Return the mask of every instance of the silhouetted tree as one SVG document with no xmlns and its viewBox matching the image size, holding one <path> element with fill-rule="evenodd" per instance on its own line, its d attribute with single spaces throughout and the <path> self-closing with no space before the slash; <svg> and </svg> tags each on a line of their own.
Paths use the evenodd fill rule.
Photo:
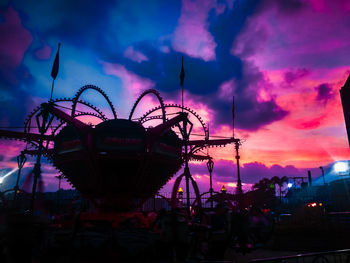
<svg viewBox="0 0 350 263">
<path fill-rule="evenodd" d="M 264 178 L 262 179 L 257 183 L 253 185 L 253 189 L 265 191 L 266 193 L 266 191 L 270 191 L 271 190 L 271 186 L 272 182 L 271 179 L 267 178 Z"/>
<path fill-rule="evenodd" d="M 245 193 L 245 199 L 247 203 L 247 205 L 254 204 L 259 206 L 262 205 L 266 205 L 269 207 L 274 204 L 276 199 L 274 185 L 271 180 L 271 179 L 267 178 L 263 178 L 257 183 L 253 185 L 253 191 L 248 191 L 250 192 Z"/>
<path fill-rule="evenodd" d="M 278 185 L 279 187 L 279 195 L 281 201 L 282 198 L 282 188 L 285 183 L 289 181 L 288 177 L 285 176 L 281 177 L 275 176 L 271 178 L 271 181 L 274 185 Z"/>
</svg>

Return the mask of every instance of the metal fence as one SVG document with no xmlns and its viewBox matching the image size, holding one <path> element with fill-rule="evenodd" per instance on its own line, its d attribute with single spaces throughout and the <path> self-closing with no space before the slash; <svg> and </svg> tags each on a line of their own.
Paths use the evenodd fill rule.
<svg viewBox="0 0 350 263">
<path fill-rule="evenodd" d="M 154 197 L 149 199 L 143 204 L 142 209 L 144 211 L 151 211 L 163 209 L 170 210 L 171 206 L 170 204 L 171 198 L 171 193 L 162 193 L 161 196 L 157 195 Z M 203 208 L 211 208 L 210 195 L 210 193 L 204 193 L 201 197 L 201 203 Z M 184 192 L 182 198 L 177 198 L 178 206 L 178 207 L 182 208 L 180 207 L 187 208 L 186 192 Z M 194 193 L 190 193 L 190 206 L 191 206 L 195 203 L 196 197 Z M 217 202 L 213 201 L 213 207 L 215 207 L 217 203 Z"/>
</svg>

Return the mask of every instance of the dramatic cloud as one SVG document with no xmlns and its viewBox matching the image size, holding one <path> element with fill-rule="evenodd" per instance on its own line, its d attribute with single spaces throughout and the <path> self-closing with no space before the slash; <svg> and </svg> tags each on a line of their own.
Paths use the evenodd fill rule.
<svg viewBox="0 0 350 263">
<path fill-rule="evenodd" d="M 253 60 L 261 67 L 271 69 L 290 67 L 310 67 L 314 68 L 325 67 L 332 67 L 349 64 L 346 60 L 350 54 L 349 48 L 350 42 L 348 22 L 349 18 L 348 1 L 319 1 L 322 5 L 317 4 L 313 1 L 289 0 L 291 1 L 262 1 L 257 10 L 249 19 L 248 22 L 236 40 L 234 46 L 255 45 L 249 49 L 255 51 L 248 56 Z M 256 32 L 265 32 L 262 38 L 256 38 Z"/>
<path fill-rule="evenodd" d="M 208 0 L 189 1 L 185 0 L 183 3 L 181 15 L 179 19 L 179 25 L 174 33 L 173 42 L 173 47 L 176 51 L 185 53 L 192 57 L 201 58 L 207 61 L 216 59 L 215 51 L 216 45 L 212 36 L 208 31 L 208 22 L 207 22 L 209 11 L 216 7 L 218 11 L 220 7 L 216 5 L 216 1 Z"/>
<path fill-rule="evenodd" d="M 298 176 L 305 176 L 302 174 L 304 170 L 297 169 L 295 166 L 290 165 L 283 167 L 279 165 L 273 165 L 269 167 L 261 163 L 255 162 L 251 163 L 247 163 L 243 165 L 240 170 L 241 175 L 241 179 L 243 183 L 252 184 L 263 178 L 271 178 L 274 176 L 282 177 L 283 176 L 293 177 Z M 231 161 L 219 160 L 220 161 L 215 161 L 214 166 L 213 175 L 215 180 L 223 182 L 237 182 L 237 170 L 236 163 Z M 198 174 L 203 175 L 208 174 L 208 172 L 205 164 L 191 165 L 192 170 L 190 172 L 194 175 Z"/>
<path fill-rule="evenodd" d="M 49 97 L 52 82 L 50 73 L 58 42 L 62 43 L 60 54 L 60 70 L 55 82 L 54 97 L 72 97 L 81 86 L 92 83 L 104 89 L 117 109 L 118 117 L 126 117 L 138 95 L 148 88 L 157 88 L 168 103 L 180 103 L 179 75 L 183 56 L 185 72 L 184 91 L 185 105 L 194 109 L 210 127 L 211 136 L 232 137 L 232 98 L 235 97 L 235 136 L 243 139 L 241 150 L 242 178 L 246 188 L 263 176 L 305 174 L 304 168 L 317 167 L 350 157 L 350 152 L 346 138 L 346 130 L 338 91 L 350 73 L 350 1 L 301 0 L 187 1 L 119 1 L 115 2 L 54 0 L 36 4 L 29 1 L 1 1 L 0 7 L 0 125 L 4 128 L 21 127 L 28 112 Z M 223 148 L 210 149 L 210 153 L 217 161 L 215 167 L 215 186 L 226 182 L 234 188 L 235 176 L 233 145 Z M 4 157 L 0 162 L 7 169 L 16 167 L 14 158 L 25 146 L 1 141 L 0 147 Z M 110 111 L 103 98 L 92 92 L 88 92 L 82 97 L 100 108 L 110 117 Z M 207 175 L 205 166 L 192 164 L 192 170 L 203 189 L 207 187 Z M 136 116 L 159 104 L 151 95 L 144 99 L 137 109 Z M 51 180 L 47 185 L 55 186 L 55 172 L 46 167 L 45 174 Z M 195 132 L 202 132 L 197 126 Z"/>
</svg>

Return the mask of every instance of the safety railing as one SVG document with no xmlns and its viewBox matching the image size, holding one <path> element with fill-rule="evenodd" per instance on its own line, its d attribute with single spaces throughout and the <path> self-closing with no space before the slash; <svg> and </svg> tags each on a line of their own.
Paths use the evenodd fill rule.
<svg viewBox="0 0 350 263">
<path fill-rule="evenodd" d="M 254 259 L 249 262 L 254 263 L 258 263 L 262 262 L 267 263 L 350 263 L 350 249 L 346 249 L 342 250 L 339 250 L 323 252 L 312 253 L 300 254 L 295 255 L 278 257 L 259 259 Z"/>
</svg>

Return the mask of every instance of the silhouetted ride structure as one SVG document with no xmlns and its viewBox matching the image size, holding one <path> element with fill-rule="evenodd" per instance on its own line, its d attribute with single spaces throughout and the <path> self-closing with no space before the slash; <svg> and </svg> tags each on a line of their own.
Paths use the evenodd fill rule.
<svg viewBox="0 0 350 263">
<path fill-rule="evenodd" d="M 189 171 L 188 161 L 192 159 L 199 160 L 207 160 L 211 157 L 198 154 L 205 147 L 225 145 L 231 143 L 239 144 L 239 139 L 232 138 L 209 140 L 209 131 L 201 117 L 190 108 L 175 104 L 165 104 L 158 91 L 151 89 L 144 91 L 138 98 L 133 106 L 128 119 L 118 118 L 116 111 L 110 99 L 102 89 L 92 85 L 87 85 L 80 88 L 72 99 L 66 98 L 51 100 L 35 108 L 26 118 L 23 132 L 0 130 L 0 137 L 22 140 L 28 144 L 21 154 L 35 155 L 37 160 L 33 170 L 34 175 L 32 197 L 34 203 L 38 182 L 41 176 L 40 159 L 43 154 L 57 169 L 83 196 L 87 198 L 102 211 L 122 211 L 142 206 L 143 202 L 156 194 L 163 185 L 185 165 L 184 173 L 180 175 L 175 185 L 173 193 L 177 192 L 182 177 L 186 177 L 187 187 L 191 181 L 200 206 L 200 196 L 198 188 Z M 113 117 L 109 120 L 103 111 L 97 107 L 81 99 L 81 95 L 89 89 L 102 94 L 110 108 Z M 151 109 L 145 113 L 139 118 L 133 119 L 134 112 L 142 99 L 147 95 L 152 95 L 159 101 L 159 106 Z M 198 140 L 190 140 L 194 119 L 198 121 L 202 138 Z M 100 119 L 100 123 L 93 125 L 83 120 L 87 117 Z M 172 112 L 167 115 L 167 109 Z M 146 126 L 150 123 L 155 126 Z"/>
</svg>

